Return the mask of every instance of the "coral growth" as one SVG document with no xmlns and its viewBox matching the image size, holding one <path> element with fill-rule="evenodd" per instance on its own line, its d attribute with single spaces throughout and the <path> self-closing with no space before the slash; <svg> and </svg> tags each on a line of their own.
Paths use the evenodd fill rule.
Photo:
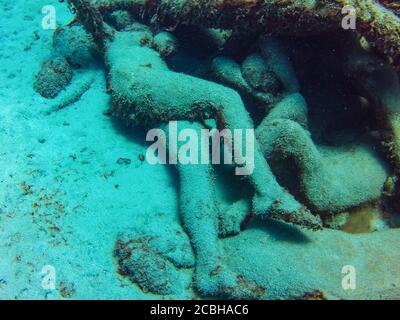
<svg viewBox="0 0 400 320">
<path fill-rule="evenodd" d="M 335 0 L 340 4 L 353 6 L 356 10 L 357 23 L 358 23 L 357 31 L 366 38 L 371 45 L 388 58 L 389 62 L 398 69 L 400 68 L 400 18 L 398 14 L 398 8 L 396 8 L 392 5 L 388 5 L 388 7 L 395 9 L 395 12 L 388 10 L 378 2 L 373 0 Z M 395 13 L 397 9 L 397 14 Z"/>
</svg>

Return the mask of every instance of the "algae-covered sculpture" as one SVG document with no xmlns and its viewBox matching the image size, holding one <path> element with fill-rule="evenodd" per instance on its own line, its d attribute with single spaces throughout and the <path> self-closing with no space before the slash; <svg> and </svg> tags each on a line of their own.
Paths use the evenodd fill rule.
<svg viewBox="0 0 400 320">
<path fill-rule="evenodd" d="M 162 122 L 167 122 L 173 120 L 204 120 L 212 118 L 217 119 L 217 124 L 220 129 L 248 129 L 253 127 L 252 122 L 239 95 L 234 91 L 211 82 L 170 71 L 157 52 L 140 44 L 143 38 L 149 36 L 140 32 L 122 32 L 115 35 L 107 50 L 107 63 L 110 67 L 110 85 L 113 102 L 112 113 L 134 125 L 150 126 Z M 318 228 L 318 221 L 309 213 L 278 185 L 259 149 L 256 141 L 255 143 L 254 172 L 248 177 L 255 191 L 254 210 L 255 214 L 264 214 L 268 212 L 273 216 L 285 219 L 289 217 L 294 222 Z M 175 90 L 175 83 L 181 83 L 180 87 Z"/>
<path fill-rule="evenodd" d="M 319 212 L 340 212 L 350 208 L 379 198 L 387 176 L 384 164 L 378 160 L 379 158 L 374 149 L 367 145 L 356 145 L 351 148 L 347 147 L 342 148 L 336 147 L 319 147 L 315 145 L 311 138 L 306 126 L 301 124 L 302 120 L 307 119 L 305 103 L 301 96 L 295 94 L 286 98 L 278 104 L 257 129 L 257 136 L 263 148 L 264 155 L 280 169 L 286 174 L 290 170 L 292 179 L 298 179 L 295 183 L 308 206 Z M 287 165 L 282 165 L 285 161 Z"/>
<path fill-rule="evenodd" d="M 146 46 L 141 45 L 143 39 L 149 39 L 151 32 L 120 32 L 115 35 L 107 50 L 106 62 L 110 67 L 110 85 L 113 102 L 111 113 L 133 125 L 152 126 L 173 120 L 205 120 L 209 118 L 216 118 L 219 128 L 240 129 L 252 128 L 251 120 L 239 95 L 234 91 L 211 82 L 170 71 L 157 52 Z M 190 192 L 195 184 L 196 178 L 201 172 L 201 166 L 182 165 L 177 167 L 181 175 L 181 202 L 183 221 L 192 220 L 184 224 L 189 230 L 197 259 L 198 279 L 205 281 L 210 273 L 233 286 L 236 277 L 231 278 L 223 272 L 219 250 L 211 248 L 217 243 L 218 233 L 216 225 L 218 213 L 212 197 L 213 191 L 205 192 L 208 188 L 211 173 L 204 172 L 204 176 L 197 178 L 202 180 L 202 192 L 194 205 L 186 207 L 185 194 L 195 198 L 195 192 Z M 256 144 L 254 171 L 249 178 L 255 190 L 253 209 L 254 213 L 259 215 L 268 214 L 268 216 L 282 219 L 315 228 L 319 228 L 319 220 L 306 210 L 293 198 L 278 185 L 263 156 Z M 198 281 L 198 287 L 207 294 L 216 293 L 218 289 L 202 289 L 204 285 Z M 205 207 L 199 206 L 199 202 L 202 197 L 206 201 Z M 199 231 L 199 226 L 204 223 L 204 231 Z M 181 84 L 177 89 L 176 83 Z M 203 260 L 208 260 L 203 265 Z"/>
<path fill-rule="evenodd" d="M 181 275 L 181 270 L 193 268 L 194 289 L 202 295 L 237 299 L 274 297 L 297 298 L 319 297 L 336 298 L 346 297 L 329 285 L 331 266 L 337 266 L 336 253 L 343 259 L 355 259 L 342 245 L 360 244 L 361 249 L 354 257 L 370 261 L 367 248 L 368 235 L 356 238 L 341 231 L 322 230 L 321 216 L 339 214 L 348 218 L 347 211 L 359 206 L 379 202 L 392 169 L 394 177 L 399 174 L 400 152 L 399 141 L 400 87 L 396 68 L 400 67 L 400 22 L 398 8 L 383 1 L 291 1 L 236 1 L 68 0 L 77 19 L 68 30 L 59 29 L 56 33 L 53 54 L 67 66 L 77 67 L 89 63 L 94 56 L 100 56 L 107 73 L 107 91 L 111 96 L 111 105 L 109 113 L 130 125 L 168 130 L 168 121 L 177 121 L 179 129 L 191 129 L 199 133 L 213 119 L 217 129 L 256 129 L 254 170 L 240 180 L 242 197 L 226 205 L 216 191 L 218 187 L 217 169 L 209 164 L 176 164 L 180 181 L 179 202 L 181 221 L 189 240 L 180 234 L 172 243 L 158 237 L 156 225 L 136 226 L 119 234 L 114 250 L 120 274 L 126 276 L 144 291 L 162 295 L 174 295 L 186 290 Z M 342 8 L 346 5 L 356 8 L 358 28 L 351 32 L 351 37 L 339 35 L 348 45 L 340 51 L 344 76 L 354 85 L 353 91 L 371 104 L 383 149 L 381 153 L 371 139 L 351 141 L 345 145 L 324 145 L 311 133 L 309 107 L 289 55 L 273 35 L 312 35 L 342 30 Z M 226 252 L 236 252 L 245 245 L 234 238 L 221 242 L 220 236 L 239 234 L 253 216 L 264 220 L 275 235 L 304 233 L 295 244 L 280 245 L 276 240 L 267 241 L 266 251 L 271 263 L 263 268 L 239 268 Z M 207 72 L 203 78 L 174 70 L 170 58 L 180 55 L 179 28 L 193 28 L 204 33 L 207 41 L 217 43 L 218 50 L 207 57 Z M 318 252 L 327 240 L 331 254 L 324 256 L 327 267 L 321 271 L 321 280 L 305 279 L 314 270 L 307 262 L 318 263 Z M 242 44 L 244 37 L 255 39 L 246 53 L 240 56 L 227 49 Z M 79 55 L 64 44 L 70 40 L 70 31 L 79 33 Z M 274 277 L 281 272 L 287 277 L 284 285 L 278 286 Z M 377 244 L 387 240 L 391 234 L 373 235 Z M 277 257 L 281 253 L 287 257 L 288 264 L 284 267 Z M 363 41 L 368 41 L 369 52 L 359 45 Z M 233 176 L 229 168 L 222 175 Z M 392 162 L 385 163 L 382 154 Z M 391 249 L 381 255 L 392 254 Z M 61 88 L 49 96 L 55 96 Z M 238 166 L 243 162 L 236 158 Z"/>
</svg>

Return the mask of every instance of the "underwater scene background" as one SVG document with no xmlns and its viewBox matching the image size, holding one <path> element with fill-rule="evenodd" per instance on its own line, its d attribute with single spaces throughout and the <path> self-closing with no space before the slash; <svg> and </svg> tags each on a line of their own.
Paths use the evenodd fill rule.
<svg viewBox="0 0 400 320">
<path fill-rule="evenodd" d="M 0 1 L 0 299 L 396 299 L 400 298 L 400 194 L 398 178 L 400 166 L 400 7 L 397 1 L 350 0 L 280 1 L 252 0 L 134 0 Z"/>
</svg>

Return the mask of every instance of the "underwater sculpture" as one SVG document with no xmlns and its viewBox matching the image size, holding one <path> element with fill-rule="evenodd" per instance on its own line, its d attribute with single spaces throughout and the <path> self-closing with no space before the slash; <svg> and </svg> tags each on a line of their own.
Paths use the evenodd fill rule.
<svg viewBox="0 0 400 320">
<path fill-rule="evenodd" d="M 76 11 L 78 18 L 95 40 L 100 50 L 105 50 L 107 38 L 112 37 L 113 31 L 104 21 L 105 17 L 119 10 L 126 10 L 131 15 L 149 22 L 154 29 L 161 26 L 175 29 L 178 25 L 182 25 L 239 30 L 243 37 L 267 34 L 296 35 L 318 34 L 329 31 L 341 30 L 344 16 L 342 12 L 343 6 L 352 6 L 356 11 L 357 27 L 353 33 L 367 41 L 368 45 L 384 55 L 391 64 L 397 68 L 400 63 L 400 19 L 398 6 L 386 1 L 362 0 L 343 0 L 311 2 L 295 1 L 265 1 L 261 0 L 249 1 L 212 1 L 193 3 L 189 1 L 182 1 L 178 4 L 169 0 L 156 1 L 140 0 L 103 0 L 99 1 L 81 0 L 68 1 Z M 398 145 L 396 129 L 398 125 L 387 123 L 388 133 L 385 142 L 393 159 L 399 153 L 391 152 Z M 270 94 L 265 92 L 253 93 L 252 98 L 267 107 L 272 103 Z M 242 86 L 238 92 L 250 90 Z M 399 117 L 395 116 L 390 119 Z"/>
<path fill-rule="evenodd" d="M 104 53 L 104 59 L 110 70 L 108 86 L 112 97 L 112 106 L 111 113 L 131 124 L 149 127 L 173 120 L 198 120 L 215 119 L 219 129 L 253 129 L 252 122 L 239 95 L 235 91 L 212 82 L 171 71 L 154 47 L 159 49 L 161 45 L 154 45 L 156 38 L 146 26 L 135 23 L 123 31 L 115 32 L 107 42 L 105 37 L 98 49 Z M 206 170 L 199 181 L 203 186 L 203 192 L 196 197 L 193 191 L 185 201 L 185 196 L 191 188 L 189 184 L 183 184 L 187 180 L 192 181 L 202 172 L 198 166 L 178 166 L 182 183 L 180 199 L 183 221 L 190 219 L 190 223 L 184 223 L 190 236 L 196 256 L 196 272 L 195 281 L 197 289 L 204 294 L 219 295 L 228 293 L 232 297 L 241 297 L 245 288 L 252 288 L 243 278 L 227 270 L 222 261 L 218 243 L 218 228 L 217 223 L 218 211 L 216 202 L 204 196 L 204 190 L 212 190 L 212 178 Z M 315 229 L 321 228 L 321 219 L 313 215 L 278 184 L 260 150 L 255 140 L 254 172 L 247 177 L 254 189 L 253 214 L 280 219 Z M 190 205 L 190 198 L 196 199 L 194 205 Z M 199 205 L 200 199 L 205 199 L 205 205 Z M 204 225 L 203 230 L 199 229 L 198 225 Z M 176 83 L 182 84 L 176 89 Z M 207 193 L 212 197 L 212 191 Z M 92 36 L 96 40 L 96 33 Z"/>
<path fill-rule="evenodd" d="M 53 37 L 53 46 L 48 58 L 42 64 L 40 69 L 35 77 L 33 89 L 43 97 L 52 99 L 53 105 L 45 114 L 49 114 L 65 108 L 79 100 L 85 92 L 89 90 L 94 80 L 92 76 L 84 73 L 82 77 L 75 77 L 77 69 L 84 70 L 92 68 L 95 63 L 95 59 L 99 54 L 91 36 L 80 26 L 71 26 L 67 27 L 60 27 L 55 30 Z"/>
<path fill-rule="evenodd" d="M 344 147 L 328 147 L 316 146 L 312 140 L 308 131 L 308 110 L 306 102 L 299 92 L 300 88 L 297 78 L 283 50 L 275 39 L 261 39 L 259 43 L 261 54 L 253 53 L 243 61 L 241 66 L 231 59 L 220 57 L 214 59 L 212 69 L 213 74 L 218 81 L 238 90 L 243 95 L 250 95 L 256 103 L 264 96 L 264 91 L 275 93 L 263 103 L 264 111 L 267 115 L 258 127 L 256 135 L 265 156 L 277 175 L 282 179 L 289 176 L 291 181 L 284 185 L 294 191 L 310 208 L 320 213 L 336 213 L 379 198 L 387 176 L 385 165 L 379 161 L 379 157 L 374 149 L 368 145 L 356 145 Z M 281 91 L 271 90 L 271 78 L 278 77 L 273 82 L 281 84 Z M 255 61 L 253 69 L 249 72 L 249 60 Z M 363 162 L 363 167 L 357 164 Z M 268 89 L 264 89 L 266 82 Z M 251 77 L 249 82 L 249 73 Z"/>
<path fill-rule="evenodd" d="M 35 78 L 34 89 L 41 95 L 46 98 L 54 98 L 71 83 L 73 76 L 73 69 L 86 68 L 90 67 L 93 63 L 93 57 L 98 56 L 97 49 L 90 35 L 85 32 L 80 26 L 72 26 L 67 28 L 60 27 L 54 32 L 53 39 L 53 47 L 48 58 L 45 60 Z"/>
<path fill-rule="evenodd" d="M 112 112 L 130 124 L 147 126 L 158 125 L 171 119 L 180 120 L 202 120 L 215 117 L 220 126 L 247 128 L 252 126 L 241 99 L 235 91 L 211 82 L 172 72 L 157 52 L 166 55 L 175 51 L 174 42 L 168 33 L 164 33 L 160 38 L 169 40 L 157 42 L 149 27 L 136 23 L 117 31 L 106 25 L 96 23 L 103 17 L 87 1 L 70 1 L 76 5 L 78 15 L 92 34 L 104 56 L 109 73 L 108 87 L 113 99 Z M 210 166 L 197 166 L 178 166 L 181 183 L 180 203 L 183 221 L 191 240 L 196 258 L 195 284 L 200 293 L 234 298 L 249 297 L 264 297 L 265 288 L 233 271 L 225 263 L 218 240 L 218 232 L 217 219 L 219 211 L 213 191 L 212 170 Z M 239 71 L 239 83 L 226 78 L 226 84 L 233 83 L 237 91 L 254 99 L 265 112 L 272 110 L 265 123 L 287 121 L 299 130 L 296 138 L 303 138 L 308 144 L 304 150 L 312 150 L 316 147 L 306 134 L 305 105 L 301 103 L 301 97 L 295 95 L 299 88 L 294 77 L 284 78 L 272 65 L 266 73 L 254 74 L 251 70 L 258 70 L 265 62 L 260 55 L 252 55 L 238 70 L 235 66 L 227 69 Z M 318 228 L 319 220 L 301 209 L 301 205 L 278 185 L 261 153 L 270 143 L 260 140 L 258 167 L 261 163 L 261 173 L 254 185 L 255 189 L 260 188 L 268 193 L 276 191 L 286 199 L 282 202 L 291 210 L 277 210 L 266 217 L 285 218 L 285 213 L 289 213 L 289 221 Z M 139 259 L 149 252 L 159 254 L 152 243 L 139 243 L 136 247 L 127 249 L 123 243 L 128 243 L 134 236 L 127 235 L 122 237 L 115 248 L 117 258 L 129 257 L 130 250 L 140 251 Z M 289 94 L 293 94 L 285 99 L 296 98 L 295 107 L 300 109 L 292 116 L 287 117 L 281 106 L 286 100 L 271 93 L 278 92 L 283 85 Z M 121 260 L 120 267 L 128 273 L 138 266 L 136 257 L 132 260 Z M 204 99 L 204 95 L 208 96 L 208 100 L 222 104 L 229 101 L 234 109 L 225 108 L 224 113 Z M 168 285 L 160 279 L 161 286 L 156 281 L 153 291 L 163 294 L 168 294 Z M 217 61 L 230 62 L 217 57 L 215 66 L 216 74 L 223 69 L 224 64 Z M 201 125 L 182 121 L 180 125 L 200 130 Z M 339 208 L 346 207 L 364 200 L 345 199 L 346 203 Z M 167 260 L 173 264 L 168 264 L 168 269 L 175 278 L 173 266 L 177 267 L 179 262 Z M 196 95 L 202 99 L 199 105 L 195 104 L 197 109 L 190 108 Z M 319 165 L 323 165 L 323 160 L 318 153 L 313 153 Z M 146 256 L 142 268 L 155 262 Z M 115 8 L 133 3 L 115 1 Z M 373 192 L 375 196 L 381 182 L 379 178 Z M 181 91 L 186 88 L 191 90 L 189 98 Z M 145 288 L 146 283 L 139 283 L 144 279 L 131 278 Z M 153 276 L 164 276 L 155 269 Z M 274 44 L 269 43 L 264 49 L 269 50 Z M 79 6 L 85 9 L 88 15 L 79 10 Z M 290 215 L 293 211 L 301 214 L 297 216 Z M 182 83 L 182 88 L 177 88 L 176 83 Z M 244 205 L 238 214 L 247 209 Z M 177 101 L 183 101 L 182 105 L 176 105 Z M 101 5 L 107 1 L 96 1 Z M 237 117 L 241 118 L 239 123 L 235 122 Z M 144 1 L 135 1 L 140 5 Z M 266 81 L 257 81 L 260 77 Z M 386 174 L 382 171 L 380 177 Z M 334 207 L 335 203 L 328 204 Z M 266 206 L 262 200 L 261 205 Z"/>
<path fill-rule="evenodd" d="M 151 33 L 147 31 L 117 32 L 107 51 L 106 61 L 110 68 L 110 85 L 112 97 L 112 113 L 132 125 L 140 125 L 148 127 L 172 120 L 204 120 L 215 117 L 219 128 L 242 129 L 252 128 L 252 124 L 239 95 L 234 91 L 211 82 L 170 71 L 157 52 L 141 43 L 151 43 Z M 180 203 L 184 224 L 188 230 L 196 255 L 197 288 L 205 294 L 216 294 L 231 291 L 234 297 L 236 288 L 242 292 L 240 280 L 235 286 L 236 277 L 225 271 L 219 257 L 217 221 L 218 212 L 216 202 L 213 197 L 210 168 L 203 172 L 201 165 L 178 165 L 181 181 Z M 255 190 L 255 199 L 253 203 L 253 212 L 257 215 L 265 215 L 314 228 L 320 228 L 319 218 L 314 216 L 279 186 L 256 144 L 255 149 L 254 172 L 248 177 Z M 201 190 L 201 194 L 196 197 L 196 190 Z M 196 186 L 195 181 L 199 181 L 200 186 Z M 193 203 L 188 199 L 195 199 Z"/>
<path fill-rule="evenodd" d="M 367 145 L 355 145 L 351 148 L 329 147 L 317 147 L 312 140 L 305 124 L 300 121 L 307 118 L 306 111 L 306 105 L 302 97 L 297 93 L 284 99 L 274 108 L 257 129 L 257 138 L 263 147 L 263 152 L 273 167 L 280 167 L 286 175 L 291 172 L 291 179 L 297 180 L 295 184 L 308 206 L 321 213 L 327 212 L 331 213 L 340 212 L 364 203 L 378 199 L 381 195 L 383 186 L 387 178 L 385 167 L 372 147 Z"/>
<path fill-rule="evenodd" d="M 140 125 L 148 127 L 156 124 L 173 120 L 204 120 L 215 117 L 219 129 L 249 129 L 253 127 L 252 122 L 239 95 L 234 91 L 215 83 L 170 71 L 156 51 L 140 44 L 143 38 L 149 36 L 140 32 L 118 32 L 107 51 L 107 62 L 110 67 L 110 85 L 113 103 L 111 112 L 133 125 Z M 269 215 L 312 227 L 318 228 L 318 221 L 278 185 L 255 140 L 254 171 L 248 178 L 255 190 L 255 196 L 253 204 L 254 213 L 261 215 L 270 211 Z M 176 82 L 181 85 L 176 89 Z"/>
</svg>

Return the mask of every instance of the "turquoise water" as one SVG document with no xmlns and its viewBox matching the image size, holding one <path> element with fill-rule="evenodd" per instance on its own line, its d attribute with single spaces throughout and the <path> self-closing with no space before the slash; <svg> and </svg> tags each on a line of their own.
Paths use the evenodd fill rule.
<svg viewBox="0 0 400 320">
<path fill-rule="evenodd" d="M 213 298 L 242 299 L 382 299 L 399 297 L 399 195 L 397 179 L 400 144 L 400 86 L 397 72 L 379 50 L 368 49 L 364 38 L 355 38 L 356 33 L 339 31 L 302 37 L 253 35 L 196 26 L 151 27 L 125 11 L 103 12 L 104 44 L 77 22 L 70 24 L 74 16 L 65 2 L 37 0 L 12 2 L 1 0 L 0 40 L 0 233 L 0 299 L 190 299 Z M 200 138 L 205 129 L 244 133 L 229 146 L 201 148 L 203 142 Z M 166 151 L 165 163 L 151 163 L 151 143 L 160 142 L 160 133 L 165 133 L 165 144 L 157 143 L 158 153 Z M 156 129 L 158 139 L 149 139 L 150 129 Z M 221 163 L 210 163 L 214 155 Z"/>
</svg>

